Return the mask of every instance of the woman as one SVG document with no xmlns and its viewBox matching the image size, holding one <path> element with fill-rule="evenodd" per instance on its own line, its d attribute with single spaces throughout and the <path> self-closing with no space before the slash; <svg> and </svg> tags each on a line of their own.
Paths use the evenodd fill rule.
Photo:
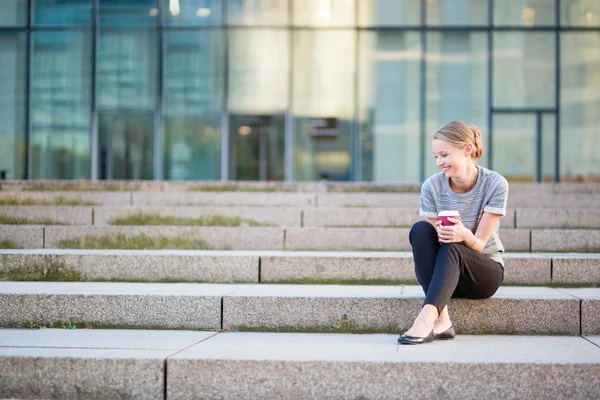
<svg viewBox="0 0 600 400">
<path fill-rule="evenodd" d="M 422 185 L 420 200 L 420 215 L 428 219 L 416 223 L 411 229 L 409 237 L 413 252 L 416 276 L 426 295 L 424 306 L 410 329 L 398 338 L 398 344 L 422 344 L 438 339 L 452 339 L 456 336 L 450 319 L 447 304 L 452 296 L 474 299 L 490 298 L 496 291 L 505 277 L 502 256 L 504 249 L 498 235 L 499 218 L 506 214 L 508 183 L 500 174 L 477 165 L 475 161 L 483 155 L 481 132 L 476 128 L 454 120 L 441 128 L 435 133 L 432 145 L 437 164 L 443 171 L 427 179 Z M 444 227 L 438 219 L 438 213 L 445 210 L 459 210 L 460 218 L 448 218 L 453 225 Z"/>
</svg>

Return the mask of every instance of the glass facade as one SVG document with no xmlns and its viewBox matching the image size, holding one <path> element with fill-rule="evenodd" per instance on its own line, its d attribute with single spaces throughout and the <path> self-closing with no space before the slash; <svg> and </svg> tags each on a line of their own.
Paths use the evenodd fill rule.
<svg viewBox="0 0 600 400">
<path fill-rule="evenodd" d="M 600 181 L 600 0 L 41 0 L 2 0 L 0 19 L 0 175 L 9 179 L 241 180 L 419 182 L 437 171 L 431 151 L 431 138 L 437 127 L 452 120 L 463 120 L 481 127 L 487 151 L 480 164 L 498 171 L 513 181 Z"/>
</svg>

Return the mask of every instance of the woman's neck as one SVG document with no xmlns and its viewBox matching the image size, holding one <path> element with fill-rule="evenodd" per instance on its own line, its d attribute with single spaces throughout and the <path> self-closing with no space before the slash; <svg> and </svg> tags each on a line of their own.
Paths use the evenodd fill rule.
<svg viewBox="0 0 600 400">
<path fill-rule="evenodd" d="M 450 187 L 454 192 L 459 193 L 466 193 L 473 189 L 477 182 L 479 172 L 477 166 L 473 163 L 468 165 L 465 171 L 465 175 L 450 178 L 449 181 Z"/>
</svg>

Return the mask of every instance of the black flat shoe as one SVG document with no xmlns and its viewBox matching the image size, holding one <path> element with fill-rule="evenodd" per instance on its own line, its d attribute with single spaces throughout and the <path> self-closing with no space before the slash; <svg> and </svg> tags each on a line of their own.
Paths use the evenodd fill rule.
<svg viewBox="0 0 600 400">
<path fill-rule="evenodd" d="M 456 334 L 454 329 L 452 325 L 450 325 L 452 326 L 443 332 L 436 334 L 434 332 L 434 340 L 450 340 L 455 338 Z"/>
<path fill-rule="evenodd" d="M 424 337 L 419 337 L 402 334 L 398 339 L 398 344 L 407 345 L 423 344 L 431 342 L 435 339 L 435 337 L 432 331 L 428 336 Z"/>
</svg>

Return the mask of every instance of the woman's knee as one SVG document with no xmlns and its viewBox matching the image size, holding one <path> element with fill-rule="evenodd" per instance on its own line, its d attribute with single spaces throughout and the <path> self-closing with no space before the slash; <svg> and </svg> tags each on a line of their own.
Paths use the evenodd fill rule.
<svg viewBox="0 0 600 400">
<path fill-rule="evenodd" d="M 435 238 L 437 241 L 437 232 L 434 226 L 430 223 L 426 221 L 417 221 L 412 227 L 409 234 L 409 238 L 412 245 L 413 239 L 418 240 L 422 240 L 426 238 Z"/>
</svg>

